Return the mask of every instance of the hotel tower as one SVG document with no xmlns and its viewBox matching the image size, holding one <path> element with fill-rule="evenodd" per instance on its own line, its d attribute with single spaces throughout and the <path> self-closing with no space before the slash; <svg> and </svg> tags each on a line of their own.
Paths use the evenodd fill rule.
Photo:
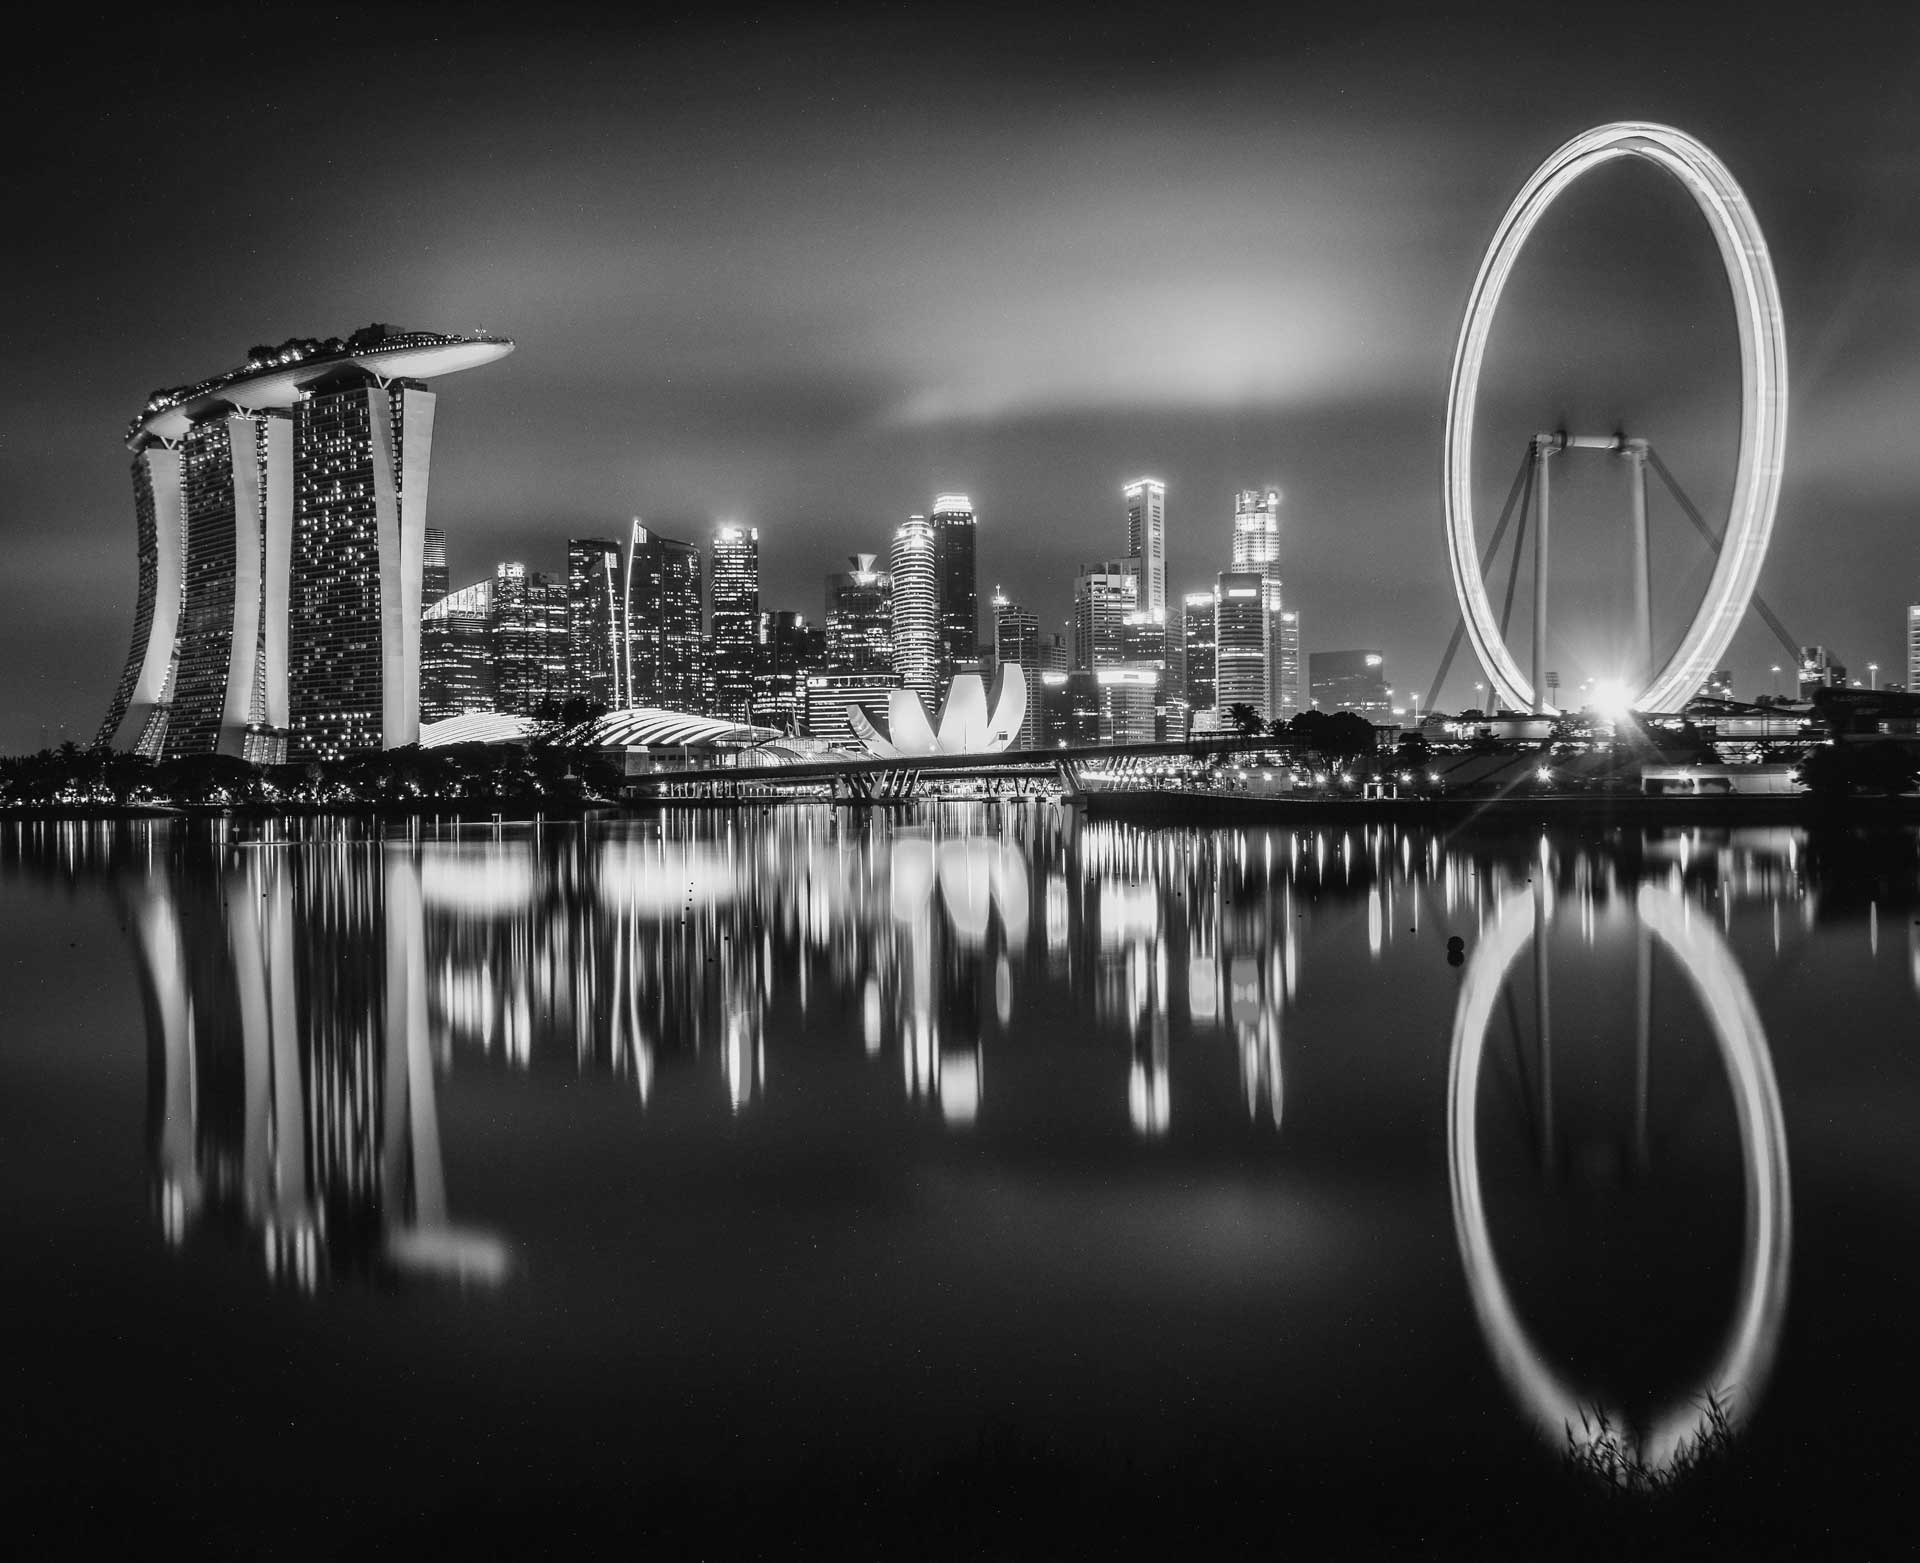
<svg viewBox="0 0 1920 1563">
<path fill-rule="evenodd" d="M 404 746 L 418 739 L 421 616 L 428 480 L 436 398 L 423 381 L 494 361 L 513 351 L 511 340 L 396 331 L 375 324 L 343 339 L 299 339 L 251 350 L 243 366 L 208 380 L 155 393 L 129 429 L 140 573 L 134 630 L 127 663 L 97 741 L 159 758 L 218 752 L 261 762 L 328 758 L 359 749 Z"/>
</svg>

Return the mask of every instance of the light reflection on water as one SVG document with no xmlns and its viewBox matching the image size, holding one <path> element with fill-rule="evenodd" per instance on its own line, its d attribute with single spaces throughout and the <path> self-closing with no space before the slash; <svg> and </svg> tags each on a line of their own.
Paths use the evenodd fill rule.
<svg viewBox="0 0 1920 1563">
<path fill-rule="evenodd" d="M 1705 1393 L 1732 1394 L 1737 1425 L 1763 1400 L 1787 1305 L 1793 1205 L 1785 1124 L 1768 1040 L 1732 937 L 1739 922 L 1749 951 L 1778 953 L 1818 924 L 1824 894 L 1864 910 L 1869 958 L 1880 954 L 1880 901 L 1900 912 L 1912 867 L 1820 866 L 1794 829 L 1619 834 L 1583 844 L 1536 834 L 1462 840 L 1389 826 L 1309 831 L 1134 830 L 1027 804 L 942 807 L 899 818 L 808 809 L 686 813 L 584 826 L 379 830 L 343 821 L 13 828 L 0 869 L 106 887 L 121 915 L 146 1017 L 154 1210 L 161 1239 L 185 1251 L 206 1231 L 255 1246 L 270 1277 L 305 1291 L 357 1276 L 507 1288 L 538 1234 L 493 1219 L 448 1176 L 440 1098 L 464 1071 L 564 1073 L 625 1094 L 640 1126 L 669 1089 L 707 1103 L 716 1124 L 746 1125 L 794 1101 L 823 1135 L 833 1121 L 798 1037 L 822 1033 L 881 1080 L 916 1133 L 955 1137 L 1037 1134 L 1018 1093 L 1063 1083 L 1091 1133 L 1130 1136 L 1149 1157 L 1209 1146 L 1235 1166 L 1271 1164 L 1326 1105 L 1288 1093 L 1293 1051 L 1351 1049 L 1357 1069 L 1380 1068 L 1382 1039 L 1298 1031 L 1301 997 L 1315 985 L 1394 986 L 1411 967 L 1441 967 L 1448 933 L 1466 942 L 1449 1013 L 1366 1011 L 1421 1049 L 1452 1034 L 1443 1077 L 1411 1069 L 1380 1092 L 1417 1095 L 1447 1136 L 1458 1267 L 1441 1284 L 1469 1299 L 1486 1357 L 1522 1418 L 1554 1444 L 1583 1405 L 1620 1404 L 1650 1462 L 1671 1458 Z M 1742 1249 L 1723 1337 L 1674 1383 L 1614 1389 L 1549 1345 L 1508 1262 L 1527 1253 L 1499 1238 L 1481 1180 L 1549 1206 L 1585 1153 L 1579 1100 L 1618 1058 L 1630 1058 L 1634 1176 L 1653 1177 L 1661 1059 L 1711 1034 L 1744 1194 Z M 1521 1084 L 1525 1172 L 1494 1151 L 1515 1137 L 1493 1106 L 1504 1069 Z M 1613 982 L 1618 1014 L 1554 1007 L 1556 995 Z M 1920 992 L 1920 924 L 1909 915 L 1907 965 Z"/>
</svg>

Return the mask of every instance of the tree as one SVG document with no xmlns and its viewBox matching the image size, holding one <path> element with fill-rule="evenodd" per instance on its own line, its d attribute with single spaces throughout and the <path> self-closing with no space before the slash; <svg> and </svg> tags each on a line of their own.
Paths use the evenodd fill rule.
<svg viewBox="0 0 1920 1563">
<path fill-rule="evenodd" d="M 1261 734 L 1264 724 L 1256 708 L 1249 703 L 1237 702 L 1228 707 L 1228 717 L 1236 733 L 1244 737 L 1255 737 Z"/>
</svg>

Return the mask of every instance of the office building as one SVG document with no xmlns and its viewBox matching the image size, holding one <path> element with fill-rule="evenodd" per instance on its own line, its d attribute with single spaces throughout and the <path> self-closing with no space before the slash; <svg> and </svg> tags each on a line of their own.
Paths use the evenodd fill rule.
<svg viewBox="0 0 1920 1563">
<path fill-rule="evenodd" d="M 620 544 L 609 539 L 571 539 L 568 544 L 567 611 L 568 693 L 574 698 L 611 710 L 628 706 L 625 684 L 625 599 Z"/>
<path fill-rule="evenodd" d="M 511 341 L 399 332 L 375 324 L 343 339 L 297 339 L 251 352 L 242 367 L 193 385 L 155 392 L 131 427 L 139 581 L 132 645 L 99 736 L 102 743 L 158 757 L 215 752 L 262 760 L 325 758 L 359 748 L 405 745 L 418 737 L 420 653 L 427 491 L 436 398 L 423 381 L 497 360 L 513 350 Z"/>
<path fill-rule="evenodd" d="M 980 640 L 976 556 L 976 518 L 968 495 L 946 494 L 937 497 L 929 520 L 933 531 L 935 587 L 939 642 L 939 688 L 944 690 L 956 671 L 978 666 Z"/>
<path fill-rule="evenodd" d="M 496 711 L 523 716 L 555 716 L 568 693 L 567 582 L 529 569 L 517 561 L 497 564 L 493 581 L 491 635 Z"/>
<path fill-rule="evenodd" d="M 1043 699 L 1041 681 L 1042 668 L 1039 624 L 1036 616 L 997 591 L 992 601 L 994 616 L 994 651 L 996 666 L 1010 670 L 1017 666 L 1026 685 L 1027 703 L 1021 729 L 1013 747 L 1030 748 L 1037 746 L 1041 732 Z"/>
<path fill-rule="evenodd" d="M 1920 692 L 1920 604 L 1912 604 L 1907 611 L 1907 673 L 1905 689 L 1909 692 Z"/>
<path fill-rule="evenodd" d="M 1098 689 L 1099 711 L 1098 733 L 1100 742 L 1115 744 L 1152 743 L 1167 739 L 1169 717 L 1165 697 L 1168 676 L 1163 664 L 1122 665 L 1098 668 L 1092 672 Z"/>
<path fill-rule="evenodd" d="M 706 641 L 703 628 L 704 576 L 702 556 L 698 546 L 662 536 L 634 518 L 629 539 L 624 600 L 627 705 L 697 715 L 709 712 L 709 686 Z"/>
<path fill-rule="evenodd" d="M 750 722 L 786 733 L 799 733 L 804 721 L 809 677 L 826 672 L 825 637 L 823 629 L 808 624 L 804 617 L 792 610 L 777 610 L 761 614 L 759 659 L 754 676 Z"/>
<path fill-rule="evenodd" d="M 1278 719 L 1290 719 L 1307 708 L 1301 644 L 1300 616 L 1296 610 L 1282 609 L 1273 619 L 1274 644 L 1273 649 L 1275 668 L 1273 716 Z"/>
<path fill-rule="evenodd" d="M 1140 579 L 1130 558 L 1089 563 L 1081 568 L 1075 584 L 1073 665 L 1077 670 L 1116 665 L 1124 660 L 1122 633 L 1126 620 L 1138 611 Z"/>
<path fill-rule="evenodd" d="M 444 528 L 428 527 L 424 530 L 421 603 L 423 612 L 446 597 L 451 590 L 447 553 L 447 534 Z"/>
<path fill-rule="evenodd" d="M 846 674 L 891 674 L 894 664 L 892 605 L 893 582 L 890 572 L 876 568 L 876 557 L 868 552 L 849 556 L 850 569 L 829 574 L 826 578 L 825 621 L 827 672 Z"/>
<path fill-rule="evenodd" d="M 1280 492 L 1274 488 L 1241 491 L 1236 495 L 1232 537 L 1231 567 L 1234 571 L 1261 575 L 1263 601 L 1272 620 L 1267 633 L 1269 687 L 1267 704 L 1270 713 L 1280 714 L 1289 699 L 1281 660 L 1286 637 L 1279 619 L 1284 606 L 1280 568 Z M 1296 652 L 1291 698 L 1297 711 L 1300 684 Z"/>
<path fill-rule="evenodd" d="M 1324 713 L 1351 712 L 1378 723 L 1391 720 L 1391 709 L 1383 654 L 1374 649 L 1310 653 L 1308 660 L 1313 706 Z"/>
<path fill-rule="evenodd" d="M 752 703 L 760 608 L 757 528 L 725 526 L 714 533 L 711 556 L 709 645 L 711 658 L 712 714 L 725 720 L 746 722 Z"/>
<path fill-rule="evenodd" d="M 1223 729 L 1233 727 L 1233 707 L 1249 707 L 1264 725 L 1269 719 L 1271 686 L 1268 670 L 1273 617 L 1265 610 L 1264 577 L 1256 571 L 1230 571 L 1219 574 L 1216 587 L 1214 644 L 1216 724 Z"/>
<path fill-rule="evenodd" d="M 926 516 L 914 515 L 899 527 L 893 540 L 891 559 L 894 672 L 898 684 L 917 693 L 928 711 L 937 710 L 941 648 L 934 532 Z"/>
<path fill-rule="evenodd" d="M 493 712 L 497 709 L 493 669 L 492 627 L 494 581 L 485 580 L 442 597 L 423 614 L 421 633 L 421 720 L 427 723 L 462 714 Z"/>
<path fill-rule="evenodd" d="M 1189 592 L 1183 596 L 1181 618 L 1184 666 L 1184 693 L 1189 711 L 1196 722 L 1217 705 L 1215 678 L 1216 593 L 1212 591 Z"/>
<path fill-rule="evenodd" d="M 1101 730 L 1101 691 L 1097 673 L 1090 669 L 1047 670 L 1042 674 L 1043 716 L 1039 741 L 1046 747 L 1071 747 L 1099 743 Z"/>
<path fill-rule="evenodd" d="M 1129 553 L 1136 561 L 1140 579 L 1139 610 L 1164 620 L 1167 614 L 1167 597 L 1165 583 L 1165 484 L 1155 478 L 1141 478 L 1125 485 L 1123 491 L 1128 521 Z"/>
</svg>

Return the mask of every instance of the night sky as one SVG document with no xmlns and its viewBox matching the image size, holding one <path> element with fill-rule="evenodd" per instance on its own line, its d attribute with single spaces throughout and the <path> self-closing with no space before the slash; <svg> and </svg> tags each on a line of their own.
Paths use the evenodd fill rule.
<svg viewBox="0 0 1920 1563">
<path fill-rule="evenodd" d="M 1455 614 L 1441 531 L 1438 466 L 1446 381 L 1465 297 L 1492 228 L 1533 166 L 1572 133 L 1613 118 L 1664 120 L 1702 137 L 1734 169 L 1769 235 L 1789 323 L 1793 394 L 1784 500 L 1761 589 L 1797 637 L 1903 678 L 1904 604 L 1920 596 L 1913 523 L 1920 514 L 1920 24 L 1911 6 L 1735 6 L 1210 8 L 1073 13 L 1036 7 L 647 12 L 623 23 L 575 10 L 163 9 L 136 26 L 89 16 L 17 57 L 7 104 L 6 372 L 0 386 L 0 753 L 94 733 L 126 654 L 137 571 L 124 425 L 150 391 L 233 367 L 252 343 L 347 332 L 366 323 L 511 335 L 519 351 L 497 366 L 441 380 L 428 522 L 447 528 L 456 586 L 511 558 L 559 571 L 569 535 L 621 535 L 629 517 L 702 541 L 723 520 L 760 527 L 764 605 L 821 613 L 823 575 L 950 489 L 976 501 L 983 599 L 996 582 L 1062 628 L 1076 562 L 1125 552 L 1121 481 L 1148 472 L 1168 482 L 1169 591 L 1203 587 L 1225 563 L 1234 490 L 1275 483 L 1285 492 L 1285 581 L 1310 649 L 1382 648 L 1397 689 L 1426 687 Z M 1484 389 L 1480 475 L 1494 507 L 1533 429 L 1645 433 L 1711 515 L 1730 492 L 1739 377 L 1732 314 L 1710 236 L 1679 188 L 1645 164 L 1602 170 L 1553 211 L 1507 295 Z M 1619 469 L 1587 456 L 1557 471 L 1555 657 L 1566 685 L 1612 672 L 1627 588 Z M 1660 511 L 1662 636 L 1674 638 L 1709 569 L 1672 510 Z M 1779 647 L 1755 620 L 1733 649 L 1739 693 L 1763 693 Z M 1462 658 L 1442 703 L 1469 705 L 1477 672 Z"/>
</svg>

